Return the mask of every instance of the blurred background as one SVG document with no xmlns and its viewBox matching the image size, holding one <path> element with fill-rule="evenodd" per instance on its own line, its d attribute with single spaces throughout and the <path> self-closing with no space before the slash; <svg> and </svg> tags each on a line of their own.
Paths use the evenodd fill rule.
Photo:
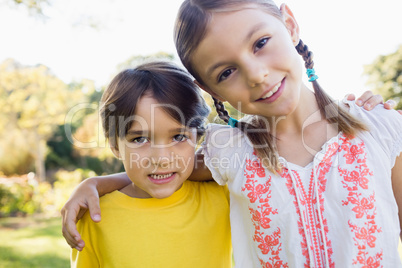
<svg viewBox="0 0 402 268">
<path fill-rule="evenodd" d="M 113 76 L 121 70 L 154 58 L 173 60 L 180 64 L 174 48 L 172 35 L 175 17 L 182 0 L 156 0 L 152 1 L 134 0 L 0 0 L 0 31 L 2 35 L 0 49 L 0 267 L 68 267 L 69 248 L 62 237 L 59 211 L 77 184 L 88 177 L 122 171 L 122 164 L 113 157 L 104 140 L 97 111 L 101 94 Z M 397 0 L 369 1 L 358 0 L 350 1 L 289 0 L 284 2 L 292 9 L 301 29 L 301 37 L 314 53 L 315 68 L 322 86 L 336 99 L 341 99 L 347 92 L 360 96 L 366 89 L 382 95 L 385 100 L 394 99 L 398 104 L 398 109 L 402 109 L 402 37 L 400 33 L 402 28 L 402 2 Z M 207 102 L 211 105 L 211 99 L 205 95 Z M 212 113 L 210 117 L 211 122 L 216 114 Z M 275 1 L 279 5 L 283 2 Z"/>
</svg>

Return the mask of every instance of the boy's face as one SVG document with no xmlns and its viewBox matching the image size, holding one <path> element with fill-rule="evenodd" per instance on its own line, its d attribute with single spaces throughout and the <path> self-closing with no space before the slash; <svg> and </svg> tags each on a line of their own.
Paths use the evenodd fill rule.
<svg viewBox="0 0 402 268">
<path fill-rule="evenodd" d="M 153 97 L 144 95 L 139 101 L 137 105 L 133 122 L 131 127 L 125 137 L 119 139 L 119 150 L 113 149 L 114 153 L 122 160 L 126 171 L 133 184 L 125 188 L 123 192 L 133 197 L 144 198 L 165 198 L 170 196 L 181 187 L 184 181 L 188 178 L 192 171 L 194 166 L 194 156 L 196 141 L 196 131 L 185 127 L 176 121 L 163 110 L 163 104 L 159 104 Z"/>
</svg>

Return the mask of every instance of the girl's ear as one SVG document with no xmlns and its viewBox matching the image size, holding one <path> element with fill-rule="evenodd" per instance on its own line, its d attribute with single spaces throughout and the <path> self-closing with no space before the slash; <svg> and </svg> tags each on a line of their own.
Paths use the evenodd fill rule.
<svg viewBox="0 0 402 268">
<path fill-rule="evenodd" d="M 203 85 L 196 80 L 194 80 L 194 83 L 203 90 L 209 94 L 213 97 L 223 102 L 226 101 L 226 100 L 219 95 L 214 92 L 206 86 Z"/>
<path fill-rule="evenodd" d="M 300 29 L 294 16 L 292 12 L 289 7 L 285 4 L 280 5 L 280 9 L 286 28 L 287 28 L 293 42 L 294 46 L 298 45 L 300 39 L 299 34 L 300 36 Z"/>
</svg>

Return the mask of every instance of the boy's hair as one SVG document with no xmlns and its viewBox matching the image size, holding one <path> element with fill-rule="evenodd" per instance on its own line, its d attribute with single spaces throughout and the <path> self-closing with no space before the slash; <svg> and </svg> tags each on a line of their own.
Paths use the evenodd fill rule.
<svg viewBox="0 0 402 268">
<path fill-rule="evenodd" d="M 172 63 L 161 61 L 154 61 L 137 66 L 136 68 L 123 70 L 117 75 L 116 75 L 102 95 L 100 113 L 105 137 L 110 140 L 111 146 L 118 148 L 118 144 L 117 139 L 125 137 L 132 124 L 135 117 L 134 113 L 138 102 L 141 97 L 145 95 L 152 96 L 171 117 L 179 123 L 190 128 L 196 128 L 198 138 L 205 133 L 204 122 L 210 111 L 201 94 L 200 90 L 191 77 L 186 71 Z"/>
<path fill-rule="evenodd" d="M 283 21 L 281 11 L 272 0 L 185 0 L 181 6 L 176 21 L 174 35 L 174 40 L 178 54 L 183 64 L 186 68 L 195 78 L 200 84 L 204 84 L 199 74 L 195 71 L 194 64 L 192 57 L 199 44 L 205 36 L 213 13 L 241 10 L 240 5 L 249 4 L 254 4 L 280 20 Z M 252 143 L 257 154 L 261 159 L 263 164 L 270 170 L 274 172 L 280 170 L 280 166 L 276 146 L 275 137 L 268 131 L 258 131 L 262 129 L 269 129 L 269 125 L 267 119 L 254 115 L 237 123 L 237 127 L 243 131 Z M 367 130 L 366 126 L 339 106 L 322 90 L 317 81 L 312 82 L 316 98 L 321 114 L 328 122 L 338 124 L 339 130 L 348 136 L 354 136 L 358 131 Z M 296 47 L 297 52 L 302 56 L 305 63 L 305 67 L 310 69 L 314 68 L 313 55 L 300 39 L 300 43 Z M 222 102 L 213 98 L 217 112 L 220 118 L 226 122 L 229 120 L 229 116 Z"/>
</svg>

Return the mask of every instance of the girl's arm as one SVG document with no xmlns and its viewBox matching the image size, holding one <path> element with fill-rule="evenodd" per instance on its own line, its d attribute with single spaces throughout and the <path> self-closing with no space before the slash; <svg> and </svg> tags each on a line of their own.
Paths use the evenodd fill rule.
<svg viewBox="0 0 402 268">
<path fill-rule="evenodd" d="M 98 222 L 101 220 L 99 201 L 99 196 L 103 196 L 103 195 L 125 187 L 132 182 L 125 173 L 118 173 L 116 174 L 89 178 L 80 183 L 73 192 L 66 204 L 63 207 L 61 211 L 62 221 L 62 232 L 68 244 L 73 248 L 81 251 L 85 244 L 77 230 L 76 223 L 83 215 L 89 209 L 90 214 L 93 221 Z"/>
<path fill-rule="evenodd" d="M 399 157 L 396 158 L 396 161 L 394 166 L 392 170 L 392 185 L 395 198 L 398 205 L 399 215 L 400 227 L 402 231 L 402 154 L 402 152 Z M 402 232 L 401 231 L 400 235 L 402 241 Z"/>
</svg>

